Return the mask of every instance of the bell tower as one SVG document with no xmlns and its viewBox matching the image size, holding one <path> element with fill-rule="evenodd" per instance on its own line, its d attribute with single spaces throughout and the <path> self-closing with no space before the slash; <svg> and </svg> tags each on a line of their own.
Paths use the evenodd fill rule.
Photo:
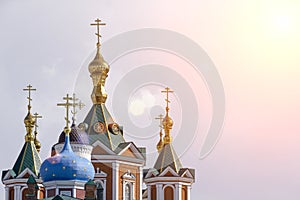
<svg viewBox="0 0 300 200">
<path fill-rule="evenodd" d="M 35 117 L 31 113 L 31 92 L 36 90 L 30 85 L 23 91 L 28 91 L 28 112 L 24 120 L 25 127 L 26 129 L 25 142 L 19 155 L 12 169 L 2 171 L 2 181 L 5 186 L 5 200 L 25 200 L 28 189 L 27 183 L 27 179 L 30 177 L 36 179 L 36 184 L 38 188 L 37 197 L 39 198 L 43 198 L 42 187 L 42 181 L 39 177 L 39 173 L 41 164 L 41 160 L 38 151 L 41 146 L 36 137 L 33 133 L 34 126 L 36 126 L 36 121 Z M 39 191 L 39 187 L 41 187 L 41 191 Z"/>
<path fill-rule="evenodd" d="M 166 94 L 166 114 L 162 121 L 162 125 L 165 135 L 162 141 L 162 131 L 160 131 L 160 140 L 157 145 L 157 149 L 159 154 L 153 168 L 149 169 L 144 179 L 145 184 L 146 182 L 147 188 L 148 200 L 190 200 L 190 195 L 191 185 L 193 184 L 195 175 L 194 173 L 194 169 L 187 168 L 183 168 L 180 160 L 172 144 L 172 140 L 171 131 L 173 125 L 173 121 L 169 114 L 169 93 L 174 93 L 171 89 L 167 87 L 161 92 Z M 161 117 L 157 119 L 161 119 Z"/>
<path fill-rule="evenodd" d="M 93 85 L 93 90 L 91 96 L 93 105 L 83 122 L 87 125 L 87 133 L 89 136 L 90 143 L 93 147 L 92 155 L 91 156 L 93 165 L 96 171 L 94 181 L 96 185 L 96 189 L 97 199 L 117 200 L 130 199 L 138 200 L 142 198 L 142 189 L 143 167 L 145 164 L 145 148 L 138 147 L 132 142 L 125 142 L 123 128 L 112 117 L 105 104 L 108 95 L 105 90 L 105 84 L 110 67 L 101 54 L 100 47 L 100 27 L 106 24 L 97 19 L 91 25 L 97 27 L 96 37 L 97 36 L 96 54 L 94 58 L 90 63 L 88 68 Z"/>
</svg>

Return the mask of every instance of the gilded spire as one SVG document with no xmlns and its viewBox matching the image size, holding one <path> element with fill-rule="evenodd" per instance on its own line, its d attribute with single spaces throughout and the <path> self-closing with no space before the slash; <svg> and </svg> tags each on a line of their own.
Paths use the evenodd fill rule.
<svg viewBox="0 0 300 200">
<path fill-rule="evenodd" d="M 164 142 L 162 137 L 163 135 L 162 131 L 163 127 L 163 119 L 164 119 L 162 114 L 161 114 L 156 118 L 154 119 L 160 120 L 160 126 L 159 124 L 160 130 L 160 139 L 156 147 L 158 152 L 160 152 L 164 145 Z"/>
<path fill-rule="evenodd" d="M 165 90 L 162 91 L 162 93 L 166 93 L 166 100 L 165 98 L 166 104 L 166 115 L 164 119 L 163 120 L 163 126 L 165 133 L 164 140 L 164 144 L 170 144 L 172 142 L 172 138 L 170 134 L 170 130 L 171 130 L 173 125 L 173 121 L 169 115 L 169 102 L 170 104 L 169 97 L 169 93 L 173 93 L 174 91 L 173 92 L 170 88 L 166 87 Z"/>
<path fill-rule="evenodd" d="M 72 104 L 72 108 L 71 112 L 73 116 L 72 117 L 72 123 L 75 124 L 76 124 L 76 115 L 78 111 L 77 112 L 76 107 L 78 107 L 80 111 L 85 105 L 80 101 L 78 102 L 79 99 L 76 97 L 75 93 L 73 93 L 72 102 L 73 102 Z"/>
<path fill-rule="evenodd" d="M 32 102 L 31 95 L 31 91 L 36 91 L 36 89 L 34 89 L 30 84 L 22 91 L 28 91 L 28 98 L 27 96 L 28 102 L 28 112 L 24 120 L 25 128 L 26 126 L 26 132 L 25 141 L 34 141 L 34 136 L 32 134 L 32 130 L 34 126 L 35 122 L 35 121 L 30 111 L 31 109 L 31 100 Z"/>
<path fill-rule="evenodd" d="M 100 40 L 100 36 L 101 38 L 100 31 L 100 26 L 102 26 L 106 25 L 105 23 L 101 23 L 101 20 L 97 19 L 96 18 L 95 23 L 90 24 L 92 25 L 90 26 L 97 26 L 97 33 L 95 33 L 97 37 L 97 50 L 96 55 L 92 62 L 90 63 L 88 68 L 90 73 L 90 77 L 92 78 L 94 89 L 93 87 L 93 91 L 91 95 L 92 100 L 94 104 L 100 104 L 105 103 L 107 98 L 107 94 L 104 87 L 105 86 L 105 82 L 108 75 L 109 70 L 109 66 L 107 62 L 104 59 L 100 52 L 100 45 L 101 47 Z"/>
<path fill-rule="evenodd" d="M 40 142 L 37 138 L 37 133 L 38 135 L 37 128 L 38 128 L 37 119 L 39 119 L 43 117 L 41 116 L 37 113 L 34 113 L 34 114 L 33 118 L 35 119 L 35 123 L 34 138 L 34 143 L 38 152 L 40 152 L 41 147 L 41 143 Z"/>
<path fill-rule="evenodd" d="M 66 109 L 66 118 L 65 116 L 66 125 L 64 129 L 64 131 L 66 134 L 67 135 L 69 134 L 71 130 L 69 126 L 70 121 L 69 120 L 69 110 L 72 105 L 73 107 L 73 104 L 69 102 L 72 101 L 72 97 L 69 96 L 69 94 L 67 94 L 66 97 L 63 97 L 63 100 L 67 101 L 64 103 L 58 103 L 57 106 L 64 106 Z"/>
</svg>

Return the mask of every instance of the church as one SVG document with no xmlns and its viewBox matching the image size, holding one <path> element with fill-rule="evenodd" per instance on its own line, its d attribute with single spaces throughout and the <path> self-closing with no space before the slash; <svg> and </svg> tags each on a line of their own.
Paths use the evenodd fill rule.
<svg viewBox="0 0 300 200">
<path fill-rule="evenodd" d="M 31 92 L 37 91 L 30 84 L 24 89 L 28 94 L 28 112 L 24 120 L 25 129 L 24 133 L 25 137 L 24 144 L 11 169 L 2 170 L 2 182 L 5 187 L 5 200 L 35 200 L 39 199 L 52 200 L 138 200 L 146 199 L 151 200 L 190 200 L 191 187 L 195 180 L 195 170 L 183 166 L 172 144 L 172 133 L 173 121 L 169 113 L 169 94 L 173 92 L 168 86 L 162 91 L 162 95 L 166 95 L 166 106 L 164 115 L 160 115 L 160 127 L 159 140 L 156 147 L 158 153 L 156 161 L 149 169 L 145 168 L 146 158 L 146 148 L 137 146 L 133 141 L 125 141 L 123 127 L 118 124 L 111 115 L 105 104 L 108 95 L 105 89 L 105 83 L 110 67 L 101 54 L 99 26 L 106 25 L 98 19 L 90 25 L 97 26 L 97 50 L 94 58 L 87 67 L 90 74 L 93 89 L 91 96 L 93 104 L 83 121 L 77 125 L 76 118 L 76 112 L 83 104 L 77 99 L 75 94 L 71 95 L 67 94 L 57 106 L 65 109 L 65 115 L 60 118 L 65 120 L 65 127 L 61 128 L 62 132 L 57 134 L 57 143 L 52 146 L 50 158 L 42 159 L 39 154 L 42 145 L 38 139 L 37 122 L 40 117 L 37 113 L 32 114 L 32 101 Z"/>
</svg>

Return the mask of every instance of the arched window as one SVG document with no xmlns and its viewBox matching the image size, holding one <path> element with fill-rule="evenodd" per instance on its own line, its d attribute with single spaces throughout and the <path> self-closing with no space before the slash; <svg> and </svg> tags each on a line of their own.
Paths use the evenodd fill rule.
<svg viewBox="0 0 300 200">
<path fill-rule="evenodd" d="M 164 200 L 174 200 L 174 191 L 173 187 L 170 186 L 166 186 L 164 189 Z"/>
<path fill-rule="evenodd" d="M 125 192 L 124 197 L 125 195 L 125 200 L 132 200 L 132 194 L 131 183 L 127 183 L 125 186 Z"/>
<path fill-rule="evenodd" d="M 123 196 L 122 200 L 132 200 L 134 199 L 135 191 L 135 182 L 136 178 L 135 175 L 128 170 L 127 172 L 122 175 L 123 181 L 122 180 L 123 186 Z"/>
<path fill-rule="evenodd" d="M 95 183 L 97 184 L 97 188 L 96 192 L 97 200 L 104 200 L 103 193 L 104 189 L 101 183 L 99 182 Z"/>
</svg>

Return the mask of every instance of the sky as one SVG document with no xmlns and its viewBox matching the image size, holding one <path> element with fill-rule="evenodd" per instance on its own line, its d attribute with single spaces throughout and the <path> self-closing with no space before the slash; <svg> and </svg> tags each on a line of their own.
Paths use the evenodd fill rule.
<svg viewBox="0 0 300 200">
<path fill-rule="evenodd" d="M 213 117 L 216 106 L 212 102 L 213 97 L 204 75 L 205 71 L 196 72 L 181 56 L 151 49 L 147 49 L 123 55 L 111 64 L 111 69 L 107 80 L 108 106 L 112 114 L 124 126 L 125 136 L 128 140 L 135 140 L 138 145 L 145 145 L 148 149 L 148 157 L 147 166 L 152 166 L 156 155 L 155 148 L 159 129 L 154 119 L 159 112 L 164 112 L 164 98 L 159 90 L 167 84 L 163 80 L 177 80 L 177 76 L 182 79 L 172 89 L 176 92 L 171 95 L 171 115 L 174 121 L 173 133 L 175 149 L 179 149 L 180 158 L 184 166 L 196 169 L 196 181 L 192 188 L 192 199 L 219 200 L 248 200 L 252 199 L 265 200 L 299 199 L 300 170 L 300 133 L 299 123 L 300 115 L 299 69 L 300 36 L 300 1 L 239 0 L 183 1 L 149 1 L 131 0 L 123 1 L 93 0 L 87 1 L 71 0 L 61 1 L 54 0 L 35 1 L 1 0 L 0 5 L 0 70 L 1 112 L 2 140 L 0 155 L 0 168 L 4 170 L 12 167 L 24 143 L 25 129 L 23 122 L 26 112 L 26 94 L 22 91 L 30 82 L 37 90 L 33 95 L 33 112 L 39 112 L 43 117 L 39 122 L 39 133 L 38 137 L 42 144 L 41 156 L 42 160 L 49 156 L 51 146 L 57 142 L 58 137 L 64 126 L 64 110 L 56 106 L 65 94 L 76 91 L 87 106 L 78 114 L 78 123 L 88 110 L 91 104 L 89 97 L 92 86 L 87 67 L 95 52 L 95 29 L 88 25 L 96 18 L 102 19 L 108 25 L 101 29 L 102 42 L 111 41 L 117 36 L 134 30 L 157 29 L 170 31 L 184 36 L 202 48 L 210 59 L 217 71 L 224 88 L 226 112 L 221 135 L 215 147 L 208 156 L 200 159 L 200 152 Z M 145 69 L 161 69 L 162 82 L 143 83 L 135 86 L 127 96 L 117 92 L 121 82 L 127 78 L 132 70 Z M 138 80 L 152 77 L 144 71 L 135 72 L 129 82 L 131 84 Z M 195 111 L 189 115 L 184 115 L 186 109 L 191 109 L 191 105 L 186 105 L 185 100 L 196 100 Z M 185 120 L 197 126 L 192 134 L 183 129 Z M 115 49 L 128 46 L 125 40 L 114 44 Z M 130 131 L 136 126 L 145 133 L 136 135 Z M 179 139 L 186 134 L 191 134 L 187 142 Z M 103 56 L 109 58 L 110 52 L 106 51 L 103 43 Z M 115 101 L 118 96 L 123 97 L 119 106 Z M 182 90 L 192 93 L 191 98 L 185 96 Z M 151 39 L 156 42 L 158 36 L 154 34 Z M 4 190 L 2 186 L 0 194 L 4 199 Z M 173 74 L 163 72 L 172 69 Z M 124 107 L 127 115 L 124 119 Z"/>
</svg>

